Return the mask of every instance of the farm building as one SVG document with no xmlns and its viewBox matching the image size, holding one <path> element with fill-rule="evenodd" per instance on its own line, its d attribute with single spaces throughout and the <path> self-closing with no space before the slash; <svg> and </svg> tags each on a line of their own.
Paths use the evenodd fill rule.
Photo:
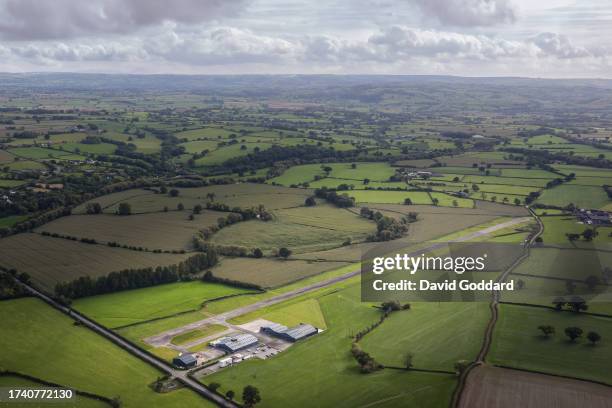
<svg viewBox="0 0 612 408">
<path fill-rule="evenodd" d="M 262 326 L 260 330 L 264 333 L 270 335 L 277 337 L 280 337 L 284 332 L 288 330 L 288 327 L 277 323 L 273 323 L 271 324 L 266 326 Z"/>
<path fill-rule="evenodd" d="M 612 214 L 605 211 L 589 210 L 582 209 L 577 212 L 577 218 L 586 224 L 591 225 L 612 225 Z"/>
<path fill-rule="evenodd" d="M 197 359 L 191 354 L 181 354 L 173 359 L 173 365 L 178 368 L 185 369 L 191 368 L 196 366 L 197 362 Z"/>
<path fill-rule="evenodd" d="M 303 323 L 297 326 L 291 328 L 275 323 L 267 326 L 262 326 L 260 330 L 265 333 L 277 337 L 293 342 L 303 339 L 318 333 L 318 329 L 312 325 Z"/>
<path fill-rule="evenodd" d="M 211 346 L 219 348 L 227 352 L 232 353 L 258 344 L 259 340 L 254 336 L 250 334 L 240 334 L 235 336 L 222 337 L 210 343 Z"/>
</svg>

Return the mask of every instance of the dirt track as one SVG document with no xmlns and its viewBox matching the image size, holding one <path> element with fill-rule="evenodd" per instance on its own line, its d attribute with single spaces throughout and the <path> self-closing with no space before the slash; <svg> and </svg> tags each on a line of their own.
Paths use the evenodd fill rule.
<svg viewBox="0 0 612 408">
<path fill-rule="evenodd" d="M 612 387 L 582 381 L 489 366 L 478 366 L 471 371 L 459 405 L 460 408 L 574 408 L 612 408 Z"/>
</svg>

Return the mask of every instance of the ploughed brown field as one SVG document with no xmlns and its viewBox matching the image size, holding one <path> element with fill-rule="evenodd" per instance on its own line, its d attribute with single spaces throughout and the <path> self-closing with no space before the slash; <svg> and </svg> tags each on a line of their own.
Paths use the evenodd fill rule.
<svg viewBox="0 0 612 408">
<path fill-rule="evenodd" d="M 495 367 L 483 367 L 476 368 L 470 372 L 459 404 L 459 408 L 576 408 L 580 407 L 599 408 L 612 408 L 612 387 L 582 381 Z"/>
</svg>

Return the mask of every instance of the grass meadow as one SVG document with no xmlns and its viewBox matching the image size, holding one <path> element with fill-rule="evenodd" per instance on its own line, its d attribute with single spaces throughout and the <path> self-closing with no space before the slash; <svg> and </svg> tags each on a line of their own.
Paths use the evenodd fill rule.
<svg viewBox="0 0 612 408">
<path fill-rule="evenodd" d="M 197 407 L 209 407 L 213 405 L 188 389 L 182 389 L 165 394 L 155 393 L 149 386 L 161 373 L 100 336 L 82 326 L 74 325 L 72 320 L 39 300 L 32 298 L 21 299 L 0 302 L 0 325 L 2 333 L 0 337 L 0 365 L 4 368 L 33 376 L 45 380 L 112 398 L 119 397 L 124 407 L 183 407 L 187 405 Z"/>
</svg>

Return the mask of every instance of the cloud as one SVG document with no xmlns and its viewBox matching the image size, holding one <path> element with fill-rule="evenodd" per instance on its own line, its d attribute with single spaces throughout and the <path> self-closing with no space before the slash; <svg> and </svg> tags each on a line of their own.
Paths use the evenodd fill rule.
<svg viewBox="0 0 612 408">
<path fill-rule="evenodd" d="M 543 52 L 543 53 L 565 59 L 570 58 L 580 58 L 592 55 L 592 52 L 583 47 L 573 45 L 566 36 L 548 32 L 539 34 L 530 40 Z"/>
<path fill-rule="evenodd" d="M 492 74 L 517 75 L 528 73 L 539 75 L 552 67 L 570 72 L 609 72 L 612 61 L 612 50 L 586 48 L 575 45 L 566 37 L 553 33 L 542 33 L 524 40 L 511 40 L 493 36 L 469 34 L 449 31 L 427 30 L 403 26 L 393 26 L 375 31 L 358 38 L 339 35 L 321 35 L 282 37 L 229 26 L 217 26 L 209 28 L 171 23 L 165 23 L 141 33 L 126 35 L 104 41 L 88 38 L 55 41 L 11 42 L 0 45 L 0 68 L 18 66 L 39 67 L 48 69 L 75 70 L 79 67 L 100 72 L 142 72 L 235 73 L 396 73 Z"/>
<path fill-rule="evenodd" d="M 385 55 L 385 59 L 395 59 L 416 56 L 453 56 L 463 58 L 473 58 L 478 60 L 533 55 L 536 50 L 532 44 L 507 40 L 481 35 L 475 35 L 452 32 L 414 29 L 400 26 L 394 26 L 370 37 L 368 43 L 378 49 L 378 53 Z"/>
<path fill-rule="evenodd" d="M 237 14 L 246 5 L 246 0 L 83 0 L 0 0 L 0 37 L 7 40 L 37 40 L 64 39 L 104 34 L 126 34 L 142 28 L 167 22 L 196 23 L 207 21 Z"/>
<path fill-rule="evenodd" d="M 516 19 L 516 8 L 507 0 L 413 0 L 425 17 L 434 18 L 444 25 L 472 27 L 470 26 L 490 26 L 502 23 L 513 23 Z"/>
</svg>

